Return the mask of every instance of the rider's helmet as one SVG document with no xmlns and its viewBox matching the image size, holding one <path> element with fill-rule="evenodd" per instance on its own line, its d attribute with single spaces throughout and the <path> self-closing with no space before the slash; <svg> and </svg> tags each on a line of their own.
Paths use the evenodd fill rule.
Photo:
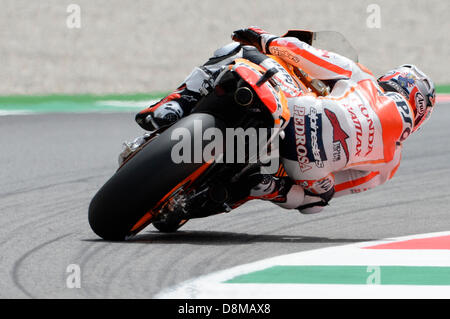
<svg viewBox="0 0 450 319">
<path fill-rule="evenodd" d="M 414 123 L 413 132 L 415 131 L 428 119 L 432 112 L 435 101 L 435 87 L 431 79 L 415 66 L 410 64 L 404 64 L 397 68 L 390 71 L 378 79 L 379 85 L 386 91 L 393 91 L 402 94 L 409 102 L 414 112 Z"/>
</svg>

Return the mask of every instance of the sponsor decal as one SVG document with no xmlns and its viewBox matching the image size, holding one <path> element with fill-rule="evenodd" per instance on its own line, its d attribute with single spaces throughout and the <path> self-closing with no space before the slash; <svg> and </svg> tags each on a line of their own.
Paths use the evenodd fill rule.
<svg viewBox="0 0 450 319">
<path fill-rule="evenodd" d="M 333 162 L 336 162 L 341 160 L 341 155 L 342 147 L 340 142 L 333 142 Z"/>
<path fill-rule="evenodd" d="M 415 84 L 415 76 L 409 73 L 407 74 L 404 75 L 406 76 L 399 75 L 397 80 L 398 84 L 402 86 L 402 87 L 410 92 L 409 88 L 413 87 Z"/>
<path fill-rule="evenodd" d="M 273 79 L 280 88 L 285 93 L 290 97 L 298 96 L 302 92 L 295 83 L 295 82 L 291 75 L 276 61 L 272 59 L 265 59 L 261 64 L 264 68 L 269 69 L 275 67 L 278 71 L 278 73 L 274 75 Z"/>
<path fill-rule="evenodd" d="M 302 106 L 294 105 L 294 118 L 296 141 L 297 155 L 301 171 L 305 172 L 312 168 L 311 162 L 313 163 L 319 168 L 324 168 L 324 161 L 327 160 L 322 139 L 322 121 L 321 114 L 314 108 L 310 108 L 309 114 L 306 114 L 306 109 Z"/>
<path fill-rule="evenodd" d="M 312 157 L 309 155 L 309 159 L 315 162 L 316 166 L 323 169 L 324 165 L 323 161 L 327 159 L 326 157 L 322 139 L 322 121 L 321 114 L 319 114 L 315 108 L 311 108 L 310 111 L 309 120 L 306 124 L 307 130 L 310 134 L 310 139 L 307 140 L 307 145 L 309 141 L 310 143 L 308 149 L 312 149 Z M 309 127 L 307 126 L 309 122 Z"/>
<path fill-rule="evenodd" d="M 415 102 L 418 115 L 423 116 L 423 113 L 424 115 L 426 109 L 426 105 L 425 100 L 423 96 L 420 92 L 416 92 L 415 97 Z"/>
<path fill-rule="evenodd" d="M 294 118 L 296 142 L 296 148 L 299 165 L 301 172 L 305 172 L 311 169 L 313 167 L 309 164 L 310 162 L 307 156 L 308 152 L 306 146 L 306 138 L 305 129 L 306 131 L 305 122 L 305 107 L 294 105 Z"/>
<path fill-rule="evenodd" d="M 401 135 L 400 140 L 401 141 L 403 141 L 411 134 L 413 126 L 413 121 L 412 117 L 413 117 L 409 107 L 407 103 L 404 99 L 400 94 L 391 92 L 386 92 L 386 96 L 390 97 L 395 103 L 398 110 L 403 120 L 403 126 L 404 128 Z"/>
<path fill-rule="evenodd" d="M 359 193 L 364 192 L 370 189 L 370 188 L 354 188 L 350 190 L 351 195 L 352 194 L 356 194 Z"/>
<path fill-rule="evenodd" d="M 333 160 L 337 161 L 341 159 L 340 152 L 341 154 L 341 147 L 342 147 L 346 156 L 347 164 L 349 160 L 349 153 L 348 146 L 346 141 L 349 137 L 345 131 L 342 128 L 339 122 L 335 113 L 325 108 L 325 114 L 329 120 L 333 127 Z"/>
<path fill-rule="evenodd" d="M 272 46 L 271 49 L 271 53 L 272 53 L 277 56 L 282 57 L 282 58 L 285 57 L 291 61 L 295 64 L 300 62 L 299 58 L 295 55 L 288 51 L 287 49 L 278 47 L 276 46 Z"/>
<path fill-rule="evenodd" d="M 430 101 L 431 105 L 434 105 L 436 101 L 436 97 L 435 90 L 434 88 L 430 94 L 428 94 L 429 103 Z M 445 100 L 445 95 L 443 94 L 440 95 L 441 100 Z"/>
<path fill-rule="evenodd" d="M 370 117 L 368 109 L 363 105 L 359 103 L 359 107 L 361 112 L 366 119 L 368 126 L 369 131 L 368 140 L 368 149 L 365 155 L 365 156 L 369 155 L 372 151 L 373 149 L 373 145 L 375 133 L 375 130 L 373 121 L 374 120 Z"/>
<path fill-rule="evenodd" d="M 411 128 L 407 127 L 402 133 L 400 138 L 400 142 L 401 141 L 407 140 L 406 139 L 411 133 Z"/>
<path fill-rule="evenodd" d="M 299 185 L 300 185 L 304 188 L 308 188 L 309 186 L 309 185 L 308 181 L 299 181 Z"/>
<path fill-rule="evenodd" d="M 362 146 L 362 135 L 363 135 L 361 122 L 360 121 L 354 111 L 352 107 L 347 104 L 344 104 L 344 105 L 349 113 L 350 113 L 352 122 L 353 122 L 355 130 L 356 142 L 356 150 L 355 155 L 357 156 L 361 156 Z"/>
<path fill-rule="evenodd" d="M 329 176 L 326 177 L 316 182 L 314 186 L 320 189 L 324 192 L 328 192 L 329 190 L 333 188 L 334 183 L 334 179 L 333 179 Z M 319 191 L 317 191 L 320 193 L 323 193 Z"/>
<path fill-rule="evenodd" d="M 329 59 L 331 58 L 330 55 L 331 54 L 327 51 L 322 49 L 317 49 L 321 54 L 321 56 Z"/>
<path fill-rule="evenodd" d="M 297 179 L 296 184 L 301 186 L 305 189 L 314 194 L 323 194 L 329 191 L 333 188 L 334 184 L 334 175 L 330 174 L 325 177 L 321 179 L 317 180 L 298 180 Z"/>
<path fill-rule="evenodd" d="M 367 107 L 360 103 L 358 103 L 357 106 L 360 112 L 364 117 L 367 123 L 368 131 L 367 150 L 363 155 L 362 148 L 363 127 L 360 120 L 356 114 L 356 110 L 352 107 L 347 104 L 344 104 L 345 109 L 346 108 L 350 115 L 355 128 L 356 144 L 355 156 L 361 157 L 362 156 L 368 156 L 373 150 L 373 145 L 375 137 L 375 128 L 373 119 L 370 115 Z"/>
</svg>

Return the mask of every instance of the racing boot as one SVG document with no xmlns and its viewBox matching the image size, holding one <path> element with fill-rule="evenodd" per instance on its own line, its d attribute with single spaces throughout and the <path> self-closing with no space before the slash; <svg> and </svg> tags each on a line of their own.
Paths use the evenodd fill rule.
<svg viewBox="0 0 450 319">
<path fill-rule="evenodd" d="M 184 114 L 188 114 L 193 107 L 198 101 L 200 97 L 200 94 L 189 90 L 184 85 L 166 97 L 162 99 L 157 103 L 138 113 L 135 118 L 136 122 L 144 129 L 150 131 L 155 131 L 161 127 L 173 124 L 181 118 Z"/>
<path fill-rule="evenodd" d="M 250 200 L 257 199 L 270 201 L 280 206 L 287 208 L 295 208 L 300 205 L 303 198 L 299 201 L 291 194 L 295 194 L 291 191 L 302 186 L 295 185 L 289 177 L 278 177 L 268 174 L 255 173 L 250 175 L 239 183 L 241 185 L 236 185 L 235 191 L 240 194 L 248 194 L 244 198 L 234 205 L 235 208 Z M 249 191 L 245 191 L 244 189 L 250 189 Z"/>
<path fill-rule="evenodd" d="M 296 209 L 303 214 L 314 214 L 323 210 L 324 206 L 326 206 L 331 198 L 325 199 L 323 195 L 317 195 L 304 190 L 302 186 L 295 184 L 288 176 L 278 177 L 268 174 L 254 173 L 247 178 L 246 183 L 251 188 L 248 197 L 238 203 L 234 208 L 241 205 L 246 202 L 253 199 L 268 200 L 281 207 L 287 209 Z"/>
</svg>

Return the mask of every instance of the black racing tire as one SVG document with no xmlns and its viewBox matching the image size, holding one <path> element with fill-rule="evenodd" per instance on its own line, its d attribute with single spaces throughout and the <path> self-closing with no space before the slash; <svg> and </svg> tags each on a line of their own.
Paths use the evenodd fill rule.
<svg viewBox="0 0 450 319">
<path fill-rule="evenodd" d="M 105 240 L 120 241 L 134 234 L 131 230 L 135 224 L 167 194 L 182 181 L 198 169 L 204 163 L 175 163 L 171 157 L 172 147 L 179 142 L 177 133 L 171 138 L 173 132 L 178 128 L 184 128 L 190 131 L 192 151 L 195 138 L 202 140 L 202 148 L 209 142 L 194 134 L 194 121 L 201 121 L 203 133 L 207 128 L 216 127 L 224 130 L 223 122 L 208 114 L 200 113 L 194 113 L 180 120 L 149 143 L 118 170 L 101 188 L 91 200 L 88 216 L 90 226 L 97 235 Z"/>
</svg>

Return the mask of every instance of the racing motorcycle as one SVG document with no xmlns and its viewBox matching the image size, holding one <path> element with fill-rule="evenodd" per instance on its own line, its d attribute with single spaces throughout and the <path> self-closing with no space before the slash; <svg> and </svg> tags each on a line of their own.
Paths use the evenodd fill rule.
<svg viewBox="0 0 450 319">
<path fill-rule="evenodd" d="M 250 190 L 244 181 L 251 173 L 265 165 L 261 159 L 250 161 L 252 154 L 245 154 L 244 161 L 224 161 L 227 150 L 221 149 L 200 160 L 177 163 L 173 160 L 173 149 L 179 141 L 172 137 L 181 129 L 187 132 L 188 145 L 202 149 L 208 145 L 207 139 L 198 139 L 210 128 L 224 132 L 229 128 L 242 129 L 253 128 L 259 132 L 270 129 L 265 147 L 269 150 L 268 156 L 279 156 L 275 149 L 271 149 L 274 138 L 283 137 L 283 130 L 291 117 L 287 104 L 287 98 L 300 94 L 327 95 L 330 89 L 326 83 L 310 78 L 304 71 L 287 64 L 279 58 L 271 55 L 265 55 L 265 63 L 257 64 L 246 58 L 236 58 L 222 68 L 212 84 L 209 92 L 200 99 L 189 115 L 169 126 L 163 127 L 145 136 L 145 142 L 132 152 L 120 166 L 115 173 L 101 188 L 91 200 L 88 219 L 92 230 L 103 239 L 117 241 L 131 238 L 150 224 L 162 232 L 175 232 L 189 220 L 229 212 L 244 203 Z M 294 36 L 307 43 L 319 47 L 325 43 L 330 51 L 330 44 L 334 52 L 345 53 L 349 58 L 358 59 L 351 46 L 339 32 L 316 32 L 291 30 L 283 36 Z M 281 166 L 277 174 L 281 176 L 286 175 Z M 200 132 L 197 123 L 201 123 Z"/>
</svg>

